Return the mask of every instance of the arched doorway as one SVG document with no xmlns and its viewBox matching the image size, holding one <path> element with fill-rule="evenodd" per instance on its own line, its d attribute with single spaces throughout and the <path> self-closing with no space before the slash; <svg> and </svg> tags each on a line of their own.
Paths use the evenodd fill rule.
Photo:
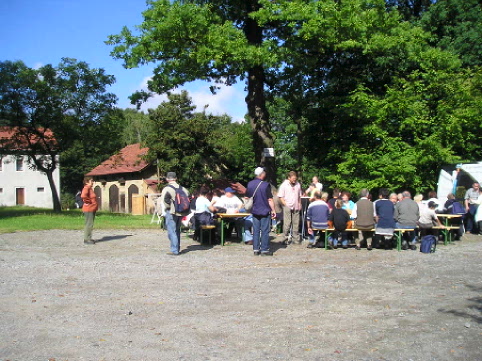
<svg viewBox="0 0 482 361">
<path fill-rule="evenodd" d="M 101 188 L 100 186 L 96 186 L 94 189 L 94 192 L 96 196 L 98 204 L 99 210 L 103 209 L 102 208 L 102 193 Z"/>
<path fill-rule="evenodd" d="M 138 194 L 139 192 L 139 188 L 135 185 L 133 184 L 129 186 L 128 191 L 128 208 L 127 212 L 130 213 L 132 213 L 132 198 L 134 194 Z"/>
<path fill-rule="evenodd" d="M 119 211 L 119 189 L 116 185 L 112 185 L 109 189 L 109 208 L 110 212 L 118 213 Z"/>
</svg>

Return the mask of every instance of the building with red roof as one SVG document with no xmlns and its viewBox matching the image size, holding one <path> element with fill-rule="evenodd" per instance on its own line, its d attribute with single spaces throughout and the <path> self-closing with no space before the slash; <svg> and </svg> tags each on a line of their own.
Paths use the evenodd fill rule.
<svg viewBox="0 0 482 361">
<path fill-rule="evenodd" d="M 27 128 L 9 127 L 4 126 L 0 128 L 0 206 L 9 206 L 22 205 L 43 208 L 53 208 L 53 203 L 52 192 L 46 175 L 35 168 L 31 156 L 41 158 L 50 163 L 49 149 L 55 149 L 57 145 L 53 132 L 48 129 L 39 128 L 34 132 Z M 52 175 L 58 192 L 60 188 L 60 170 L 58 165 Z M 58 155 L 56 159 L 58 162 Z"/>
<path fill-rule="evenodd" d="M 149 149 L 137 143 L 125 147 L 105 161 L 90 171 L 85 175 L 94 177 L 94 191 L 99 199 L 100 210 L 108 210 L 112 212 L 143 214 L 148 213 L 154 206 L 153 200 L 148 195 L 155 195 L 159 192 L 157 188 L 158 180 L 156 166 L 146 160 Z"/>
</svg>

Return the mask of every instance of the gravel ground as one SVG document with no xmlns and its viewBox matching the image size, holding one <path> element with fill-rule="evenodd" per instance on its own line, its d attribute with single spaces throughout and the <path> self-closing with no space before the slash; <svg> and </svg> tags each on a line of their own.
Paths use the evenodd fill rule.
<svg viewBox="0 0 482 361">
<path fill-rule="evenodd" d="M 104 241 L 92 246 L 83 246 L 81 231 L 52 231 L 0 234 L 0 360 L 303 360 L 482 360 L 482 280 L 481 263 L 482 237 L 468 236 L 454 245 L 439 246 L 436 253 L 427 255 L 412 251 L 379 250 L 369 251 L 308 249 L 297 245 L 282 248 L 275 242 L 275 257 L 254 257 L 250 248 L 236 243 L 226 246 L 202 247 L 183 236 L 183 255 L 176 257 L 165 255 L 168 248 L 167 233 L 159 231 L 97 231 L 94 235 Z"/>
</svg>

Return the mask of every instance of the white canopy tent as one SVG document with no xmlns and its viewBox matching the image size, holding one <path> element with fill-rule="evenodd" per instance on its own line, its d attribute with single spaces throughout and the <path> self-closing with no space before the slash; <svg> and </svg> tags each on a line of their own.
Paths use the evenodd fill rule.
<svg viewBox="0 0 482 361">
<path fill-rule="evenodd" d="M 437 193 L 437 198 L 445 202 L 447 199 L 448 194 L 453 192 L 455 178 L 457 178 L 457 187 L 464 187 L 468 189 L 472 186 L 473 182 L 482 182 L 482 161 L 477 163 L 461 164 L 459 176 L 456 175 L 456 165 L 449 165 L 442 168 L 439 175 Z"/>
</svg>

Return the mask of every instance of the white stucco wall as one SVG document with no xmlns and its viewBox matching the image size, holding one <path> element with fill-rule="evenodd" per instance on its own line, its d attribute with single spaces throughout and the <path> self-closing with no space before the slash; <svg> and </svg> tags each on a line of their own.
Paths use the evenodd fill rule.
<svg viewBox="0 0 482 361">
<path fill-rule="evenodd" d="M 23 171 L 17 171 L 17 162 L 15 156 L 4 156 L 1 158 L 2 166 L 0 172 L 0 206 L 16 206 L 16 188 L 24 188 L 25 205 L 34 207 L 49 208 L 53 208 L 52 195 L 47 177 L 44 173 L 32 169 L 26 156 L 23 157 Z M 60 173 L 58 167 L 53 173 L 55 183 L 57 187 L 57 192 L 59 192 L 60 184 Z M 41 192 L 39 188 L 44 188 Z"/>
</svg>

